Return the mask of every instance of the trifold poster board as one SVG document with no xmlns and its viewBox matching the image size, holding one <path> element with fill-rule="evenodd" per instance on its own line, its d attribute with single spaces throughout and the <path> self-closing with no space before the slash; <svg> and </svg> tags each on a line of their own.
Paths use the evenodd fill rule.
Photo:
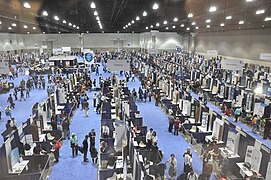
<svg viewBox="0 0 271 180">
<path fill-rule="evenodd" d="M 83 49 L 83 51 L 81 51 L 85 54 L 84 55 L 85 64 L 92 64 L 94 61 L 94 56 L 95 56 L 94 52 L 88 49 Z"/>
<path fill-rule="evenodd" d="M 0 74 L 8 74 L 9 72 L 9 66 L 8 62 L 0 62 Z"/>
<path fill-rule="evenodd" d="M 247 162 L 251 164 L 251 169 L 256 171 L 259 172 L 261 163 L 262 155 L 262 153 L 257 149 L 253 146 L 247 146 L 246 156 L 245 158 L 245 162 Z"/>
<path fill-rule="evenodd" d="M 238 131 L 234 128 L 229 128 L 228 133 L 227 142 L 226 144 L 227 148 L 236 154 L 238 153 L 238 149 L 240 137 L 240 133 L 238 133 Z"/>
<path fill-rule="evenodd" d="M 109 60 L 107 64 L 107 67 L 109 71 L 130 71 L 130 61 L 128 60 Z"/>
<path fill-rule="evenodd" d="M 189 100 L 185 100 L 181 99 L 179 101 L 179 107 L 182 111 L 183 114 L 186 115 L 190 116 L 191 110 L 191 102 Z"/>
<path fill-rule="evenodd" d="M 214 122 L 213 127 L 212 136 L 217 138 L 218 139 L 222 139 L 219 137 L 221 137 L 223 133 L 223 129 L 224 121 L 220 120 L 222 119 L 216 118 Z"/>
</svg>

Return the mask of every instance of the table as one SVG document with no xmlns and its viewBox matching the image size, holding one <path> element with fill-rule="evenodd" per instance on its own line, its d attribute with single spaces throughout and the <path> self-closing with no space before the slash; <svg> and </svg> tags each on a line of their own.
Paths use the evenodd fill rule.
<svg viewBox="0 0 271 180">
<path fill-rule="evenodd" d="M 224 158 L 230 158 L 228 159 L 235 158 L 241 157 L 237 154 L 233 154 L 235 153 L 226 147 L 222 147 L 220 148 L 219 148 L 221 156 Z"/>
<path fill-rule="evenodd" d="M 211 131 L 207 131 L 206 128 L 207 130 L 207 125 L 206 127 L 198 126 L 197 127 L 199 131 L 204 133 L 207 132 L 213 132 Z"/>
<path fill-rule="evenodd" d="M 240 172 L 239 172 L 242 176 L 243 177 L 251 177 L 253 174 L 253 172 L 245 167 L 243 162 L 241 163 L 236 163 L 239 168 L 240 168 Z"/>
<path fill-rule="evenodd" d="M 18 174 L 22 173 L 22 171 L 26 168 L 27 171 L 28 167 L 29 160 L 23 160 L 23 161 L 19 163 L 19 162 L 15 164 L 12 168 L 12 172 L 8 172 L 11 174 Z"/>
</svg>

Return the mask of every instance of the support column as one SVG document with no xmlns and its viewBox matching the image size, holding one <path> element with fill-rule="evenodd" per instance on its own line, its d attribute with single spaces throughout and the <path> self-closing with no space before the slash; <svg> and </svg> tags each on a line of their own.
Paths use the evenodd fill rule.
<svg viewBox="0 0 271 180">
<path fill-rule="evenodd" d="M 195 42 L 195 38 L 198 33 L 190 33 L 190 34 L 192 38 L 191 39 L 191 43 L 190 47 L 187 48 L 191 51 L 191 53 L 195 53 L 195 45 L 196 47 Z"/>
</svg>

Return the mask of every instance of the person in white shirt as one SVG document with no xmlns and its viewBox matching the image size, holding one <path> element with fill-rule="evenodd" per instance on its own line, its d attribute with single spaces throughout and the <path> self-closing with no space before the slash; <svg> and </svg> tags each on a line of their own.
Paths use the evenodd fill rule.
<svg viewBox="0 0 271 180">
<path fill-rule="evenodd" d="M 185 152 L 183 156 L 184 158 L 184 171 L 186 175 L 190 172 L 192 171 L 192 154 L 189 147 L 188 147 L 186 152 Z"/>
<path fill-rule="evenodd" d="M 146 136 L 146 140 L 147 148 L 149 149 L 151 146 L 151 142 L 152 138 L 153 130 L 151 127 L 149 132 L 147 132 Z"/>
<path fill-rule="evenodd" d="M 155 131 L 152 133 L 151 140 L 152 146 L 156 141 L 156 144 L 158 140 L 156 132 Z"/>
<path fill-rule="evenodd" d="M 168 163 L 169 161 L 170 166 L 168 172 L 169 175 L 171 180 L 172 180 L 176 179 L 174 177 L 176 176 L 177 162 L 177 161 L 174 154 L 171 154 L 169 160 L 165 162 Z"/>
<path fill-rule="evenodd" d="M 97 97 L 96 93 L 94 93 L 93 98 L 93 107 L 96 107 L 96 101 Z"/>
<path fill-rule="evenodd" d="M 105 123 L 102 127 L 102 130 L 103 138 L 108 138 L 109 136 L 109 132 L 110 132 L 109 128 Z"/>
</svg>

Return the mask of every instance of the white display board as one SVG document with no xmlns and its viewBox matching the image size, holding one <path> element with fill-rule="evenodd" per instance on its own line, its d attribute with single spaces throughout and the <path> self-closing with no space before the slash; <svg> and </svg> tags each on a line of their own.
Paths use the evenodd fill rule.
<svg viewBox="0 0 271 180">
<path fill-rule="evenodd" d="M 107 67 L 109 71 L 130 71 L 130 61 L 128 60 L 109 60 L 107 64 Z"/>
<path fill-rule="evenodd" d="M 63 54 L 62 48 L 57 48 L 53 49 L 53 55 L 59 55 Z"/>
<path fill-rule="evenodd" d="M 217 56 L 218 54 L 218 50 L 207 50 L 207 54 L 211 56 Z"/>
<path fill-rule="evenodd" d="M 62 52 L 71 52 L 71 47 L 62 47 Z"/>
<path fill-rule="evenodd" d="M 243 62 L 239 60 L 232 60 L 226 59 L 222 59 L 221 64 L 221 69 L 232 70 L 238 71 L 236 70 L 242 70 L 243 64 Z"/>
<path fill-rule="evenodd" d="M 261 163 L 262 155 L 262 153 L 257 149 L 253 146 L 247 146 L 246 156 L 245 158 L 245 162 L 247 162 L 251 164 L 251 169 L 255 171 L 259 172 Z"/>
<path fill-rule="evenodd" d="M 0 62 L 0 74 L 8 74 L 9 72 L 9 66 L 8 62 Z"/>
<path fill-rule="evenodd" d="M 271 53 L 261 53 L 260 56 L 260 58 L 258 59 L 263 60 L 269 60 L 270 62 L 271 58 Z"/>
</svg>

